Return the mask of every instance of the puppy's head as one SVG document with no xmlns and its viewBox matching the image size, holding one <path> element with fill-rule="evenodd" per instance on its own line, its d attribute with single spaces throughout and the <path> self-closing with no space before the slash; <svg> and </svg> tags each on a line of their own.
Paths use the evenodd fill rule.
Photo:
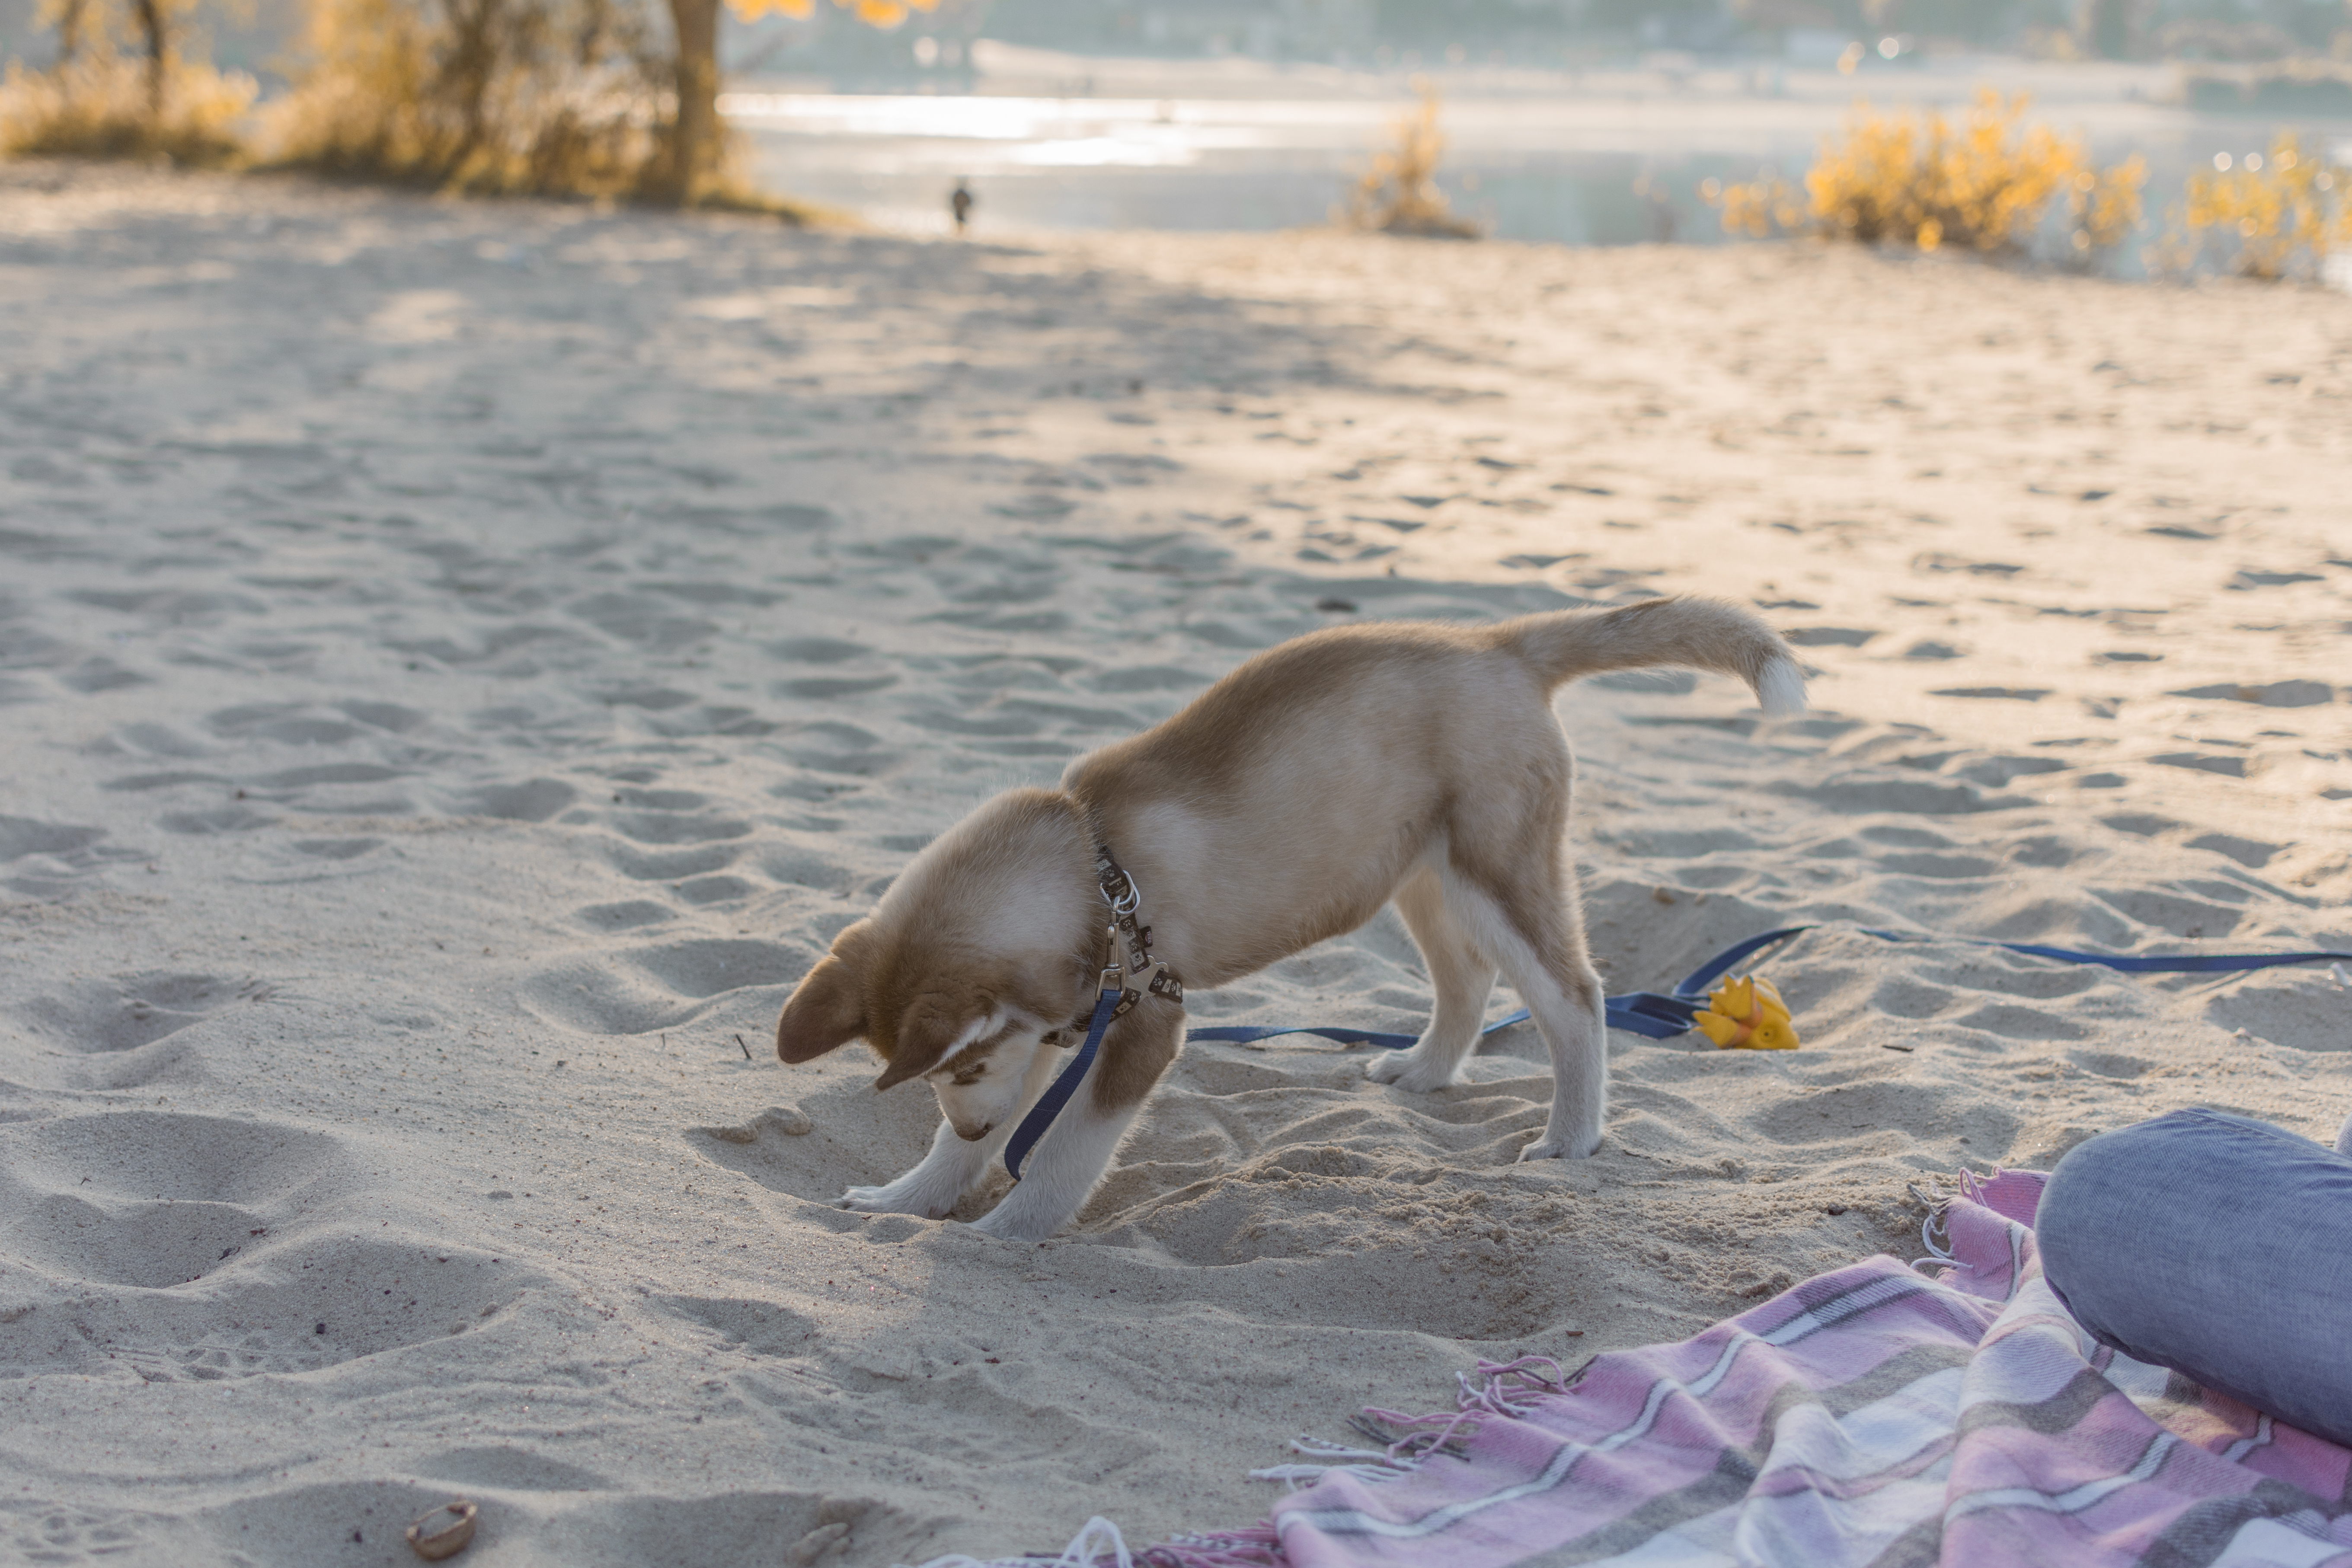
<svg viewBox="0 0 2352 1568">
<path fill-rule="evenodd" d="M 1099 901 L 1094 890 L 1089 841 L 1075 801 L 1055 792 L 1028 789 L 999 795 L 917 855 L 869 917 L 844 930 L 787 1001 L 777 1027 L 777 1053 L 785 1063 L 803 1063 L 860 1037 L 885 1061 L 878 1089 L 919 1077 L 932 1083 L 950 1124 L 966 1139 L 981 1138 L 1016 1110 L 1024 1076 L 1044 1035 L 1063 1027 L 1085 1005 L 1099 955 Z"/>
</svg>

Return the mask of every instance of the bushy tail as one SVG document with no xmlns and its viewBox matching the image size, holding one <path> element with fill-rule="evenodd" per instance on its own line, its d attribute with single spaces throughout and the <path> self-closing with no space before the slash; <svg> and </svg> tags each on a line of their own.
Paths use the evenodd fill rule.
<svg viewBox="0 0 2352 1568">
<path fill-rule="evenodd" d="M 1750 610 L 1719 599 L 1661 597 L 1607 611 L 1564 611 L 1521 617 L 1495 627 L 1499 642 L 1529 663 L 1549 689 L 1585 676 L 1628 668 L 1682 667 L 1731 675 L 1747 682 L 1768 714 L 1795 712 L 1805 707 L 1803 677 L 1784 639 Z"/>
</svg>

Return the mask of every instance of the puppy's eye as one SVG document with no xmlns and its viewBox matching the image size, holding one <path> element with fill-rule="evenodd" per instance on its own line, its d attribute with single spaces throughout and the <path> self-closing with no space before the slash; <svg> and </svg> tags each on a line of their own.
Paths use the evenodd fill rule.
<svg viewBox="0 0 2352 1568">
<path fill-rule="evenodd" d="M 953 1082 L 960 1086 L 967 1086 L 982 1077 L 986 1070 L 986 1065 L 983 1063 L 958 1072 L 954 1075 Z"/>
</svg>

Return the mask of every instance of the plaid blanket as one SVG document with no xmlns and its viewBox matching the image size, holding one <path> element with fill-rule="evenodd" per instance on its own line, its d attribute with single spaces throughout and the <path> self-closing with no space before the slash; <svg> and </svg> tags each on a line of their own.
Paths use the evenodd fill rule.
<svg viewBox="0 0 2352 1568">
<path fill-rule="evenodd" d="M 1380 1450 L 1301 1446 L 1324 1463 L 1261 1473 L 1297 1487 L 1257 1528 L 1188 1537 L 1131 1553 L 1100 1521 L 1064 1555 L 1066 1563 L 1139 1563 L 1157 1568 L 1500 1568 L 1507 1563 L 1787 1564 L 1793 1568 L 2152 1564 L 2352 1568 L 2352 1454 L 2168 1373 L 2117 1355 L 2083 1334 L 2042 1279 L 2031 1223 L 2043 1177 L 2008 1172 L 1948 1202 L 1926 1275 L 1884 1256 L 1818 1278 L 1682 1343 L 1600 1355 L 1573 1375 L 1538 1357 L 1465 1373 L 1458 1410 L 1419 1419 L 1367 1412 L 1394 1441 Z"/>
</svg>

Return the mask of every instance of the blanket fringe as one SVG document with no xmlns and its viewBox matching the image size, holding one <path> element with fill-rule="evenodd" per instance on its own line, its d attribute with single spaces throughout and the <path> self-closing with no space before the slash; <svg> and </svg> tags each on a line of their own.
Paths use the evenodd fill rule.
<svg viewBox="0 0 2352 1568">
<path fill-rule="evenodd" d="M 1948 1204 L 1958 1194 L 1945 1191 L 1939 1183 L 1931 1178 L 1924 1187 L 1916 1182 L 1906 1185 L 1910 1195 L 1928 1210 L 1921 1224 L 1921 1237 L 1927 1255 L 1909 1261 L 1906 1266 L 1922 1273 L 1940 1268 L 1957 1268 L 1943 1219 Z M 1964 1167 L 1961 1173 L 1964 1194 L 1970 1173 Z M 1941 1277 L 1931 1273 L 1930 1278 Z"/>
<path fill-rule="evenodd" d="M 1922 1242 L 1928 1255 L 1910 1261 L 1908 1267 L 1923 1271 L 1960 1267 L 1953 1255 L 1944 1215 L 1949 1204 L 1958 1199 L 1991 1206 L 1985 1189 L 2005 1173 L 2006 1168 L 1997 1165 L 1991 1172 L 1980 1174 L 1963 1165 L 1956 1173 L 1957 1192 L 1947 1192 L 1938 1181 L 1930 1179 L 1925 1186 L 1916 1183 L 1906 1184 L 1909 1194 L 1928 1209 L 1921 1227 Z"/>
<path fill-rule="evenodd" d="M 1276 1531 L 1269 1522 L 1244 1529 L 1179 1536 L 1139 1554 L 1138 1560 L 1146 1568 L 1291 1568 Z"/>
<path fill-rule="evenodd" d="M 1323 1463 L 1278 1465 L 1248 1472 L 1252 1479 L 1278 1481 L 1294 1492 L 1337 1472 L 1370 1484 L 1391 1480 L 1418 1469 L 1433 1455 L 1467 1458 L 1467 1444 L 1488 1416 L 1519 1417 L 1533 1410 L 1530 1395 L 1565 1394 L 1571 1379 L 1557 1360 L 1529 1354 L 1504 1363 L 1481 1360 L 1472 1371 L 1457 1373 L 1457 1409 L 1417 1416 L 1377 1407 L 1368 1407 L 1349 1424 L 1384 1446 L 1378 1449 L 1355 1447 L 1303 1436 L 1292 1439 L 1292 1450 Z"/>
<path fill-rule="evenodd" d="M 1462 1411 L 1515 1417 L 1521 1416 L 1534 1408 L 1533 1404 L 1522 1402 L 1527 1395 L 1537 1394 L 1559 1394 L 1566 1393 L 1570 1379 L 1559 1362 L 1547 1356 L 1526 1355 L 1507 1363 L 1490 1363 L 1481 1359 L 1474 1373 L 1456 1373 Z"/>
<path fill-rule="evenodd" d="M 1129 1548 L 1118 1525 L 1100 1515 L 1090 1518 L 1059 1555 L 1047 1559 L 1036 1556 L 984 1561 L 960 1552 L 928 1560 L 919 1568 L 1137 1568 L 1137 1555 Z"/>
</svg>

